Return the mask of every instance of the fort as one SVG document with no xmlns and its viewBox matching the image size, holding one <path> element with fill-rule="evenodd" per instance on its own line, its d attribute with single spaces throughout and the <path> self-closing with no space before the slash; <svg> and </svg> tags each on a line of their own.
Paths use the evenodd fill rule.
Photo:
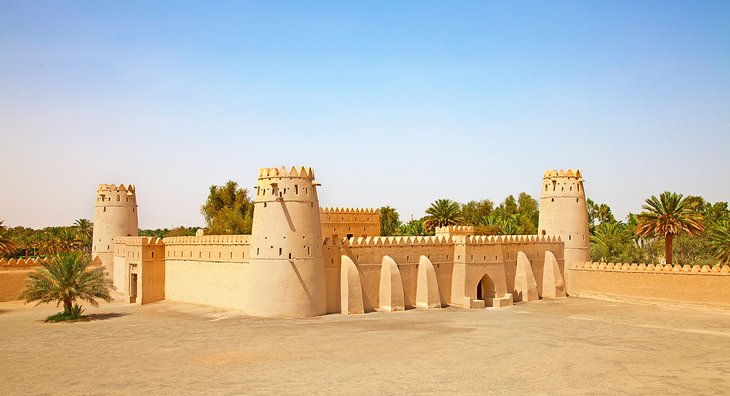
<svg viewBox="0 0 730 396">
<path fill-rule="evenodd" d="M 137 236 L 138 212 L 135 186 L 99 184 L 94 215 L 92 258 L 111 275 L 120 298 L 129 303 L 144 304 L 164 300 L 201 304 L 242 311 L 254 317 L 309 317 L 333 313 L 358 314 L 374 311 L 398 311 L 415 308 L 428 309 L 452 306 L 474 309 L 509 306 L 514 303 L 579 295 L 601 294 L 658 299 L 730 307 L 730 267 L 701 267 L 602 263 L 590 263 L 588 222 L 583 175 L 579 170 L 547 170 L 542 177 L 538 235 L 476 235 L 473 226 L 437 227 L 433 236 L 380 236 L 380 221 L 378 209 L 320 208 L 317 193 L 319 185 L 311 167 L 260 168 L 255 189 L 252 235 L 205 235 L 159 238 Z M 13 300 L 21 293 L 27 273 L 39 265 L 37 260 L 0 260 L 0 281 L 5 285 L 0 300 Z"/>
</svg>

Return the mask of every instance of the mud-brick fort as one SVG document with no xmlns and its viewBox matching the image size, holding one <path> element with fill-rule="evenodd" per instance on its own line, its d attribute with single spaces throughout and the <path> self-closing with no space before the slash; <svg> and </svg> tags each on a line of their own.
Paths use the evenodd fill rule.
<svg viewBox="0 0 730 396">
<path fill-rule="evenodd" d="M 579 170 L 546 171 L 542 178 L 538 235 L 478 236 L 470 226 L 437 227 L 435 236 L 379 237 L 380 221 L 377 209 L 320 208 L 317 195 L 319 185 L 311 168 L 260 168 L 256 187 L 252 235 L 202 235 L 187 237 L 151 238 L 137 236 L 138 218 L 135 186 L 99 184 L 96 195 L 92 255 L 112 276 L 120 297 L 131 303 L 144 304 L 161 300 L 172 300 L 240 310 L 257 317 L 306 317 L 334 313 L 357 314 L 375 310 L 398 311 L 413 308 L 429 309 L 450 306 L 469 308 L 502 307 L 522 302 L 587 294 L 603 294 L 707 304 L 730 307 L 730 267 L 701 267 L 589 262 L 589 234 L 583 175 Z M 0 260 L 0 300 L 16 299 L 22 290 L 23 281 L 39 262 L 31 260 Z"/>
</svg>

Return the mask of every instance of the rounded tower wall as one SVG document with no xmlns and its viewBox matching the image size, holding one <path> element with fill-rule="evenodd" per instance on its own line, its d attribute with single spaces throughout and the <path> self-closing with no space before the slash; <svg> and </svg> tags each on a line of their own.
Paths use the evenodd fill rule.
<svg viewBox="0 0 730 396">
<path fill-rule="evenodd" d="M 249 265 L 247 311 L 251 315 L 278 317 L 302 317 L 326 314 L 325 279 L 319 206 L 313 170 L 301 167 L 289 169 L 265 168 L 260 170 L 257 185 L 255 189 L 254 212 Z"/>
<path fill-rule="evenodd" d="M 583 178 L 580 170 L 572 170 L 562 171 L 550 170 L 545 172 L 542 183 L 538 232 L 541 235 L 559 235 L 563 241 L 565 249 L 564 258 L 565 266 L 563 273 L 567 288 L 570 290 L 570 274 L 565 268 L 569 268 L 575 262 L 588 261 L 590 257 L 588 217 Z"/>
<path fill-rule="evenodd" d="M 114 245 L 114 238 L 121 236 L 136 236 L 138 232 L 138 219 L 136 197 L 136 192 L 134 186 L 100 184 L 97 189 L 93 221 L 92 256 L 100 258 L 104 267 L 112 274 Z"/>
</svg>

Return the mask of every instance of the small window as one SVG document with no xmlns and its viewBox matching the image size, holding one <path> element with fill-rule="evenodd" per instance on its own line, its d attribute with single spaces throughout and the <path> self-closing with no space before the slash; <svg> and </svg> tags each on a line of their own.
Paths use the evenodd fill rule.
<svg viewBox="0 0 730 396">
<path fill-rule="evenodd" d="M 106 207 L 103 207 L 103 212 L 106 212 Z"/>
<path fill-rule="evenodd" d="M 572 240 L 572 236 L 570 234 L 568 239 L 571 240 Z"/>
<path fill-rule="evenodd" d="M 311 252 L 310 247 L 307 247 L 307 255 L 310 256 L 311 256 Z"/>
<path fill-rule="evenodd" d="M 298 185 L 295 185 L 295 194 L 297 194 L 298 196 L 299 192 Z"/>
<path fill-rule="evenodd" d="M 282 248 L 279 248 L 279 254 L 281 257 L 282 253 Z"/>
<path fill-rule="evenodd" d="M 151 257 L 154 258 L 154 252 L 151 252 Z"/>
<path fill-rule="evenodd" d="M 267 207 L 267 202 L 264 202 L 264 207 Z"/>
<path fill-rule="evenodd" d="M 288 255 L 289 260 L 290 259 L 292 259 L 292 255 L 290 252 Z"/>
<path fill-rule="evenodd" d="M 551 202 L 554 202 L 554 198 L 551 198 Z"/>
<path fill-rule="evenodd" d="M 121 198 L 118 194 L 116 197 L 117 202 L 120 202 Z"/>
<path fill-rule="evenodd" d="M 259 250 L 261 249 L 257 248 L 256 253 L 258 256 L 259 254 Z"/>
</svg>

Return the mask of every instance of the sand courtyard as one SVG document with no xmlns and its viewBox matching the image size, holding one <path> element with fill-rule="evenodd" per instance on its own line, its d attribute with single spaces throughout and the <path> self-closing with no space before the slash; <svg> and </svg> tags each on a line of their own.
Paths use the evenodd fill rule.
<svg viewBox="0 0 730 396">
<path fill-rule="evenodd" d="M 724 394 L 730 387 L 730 311 L 665 304 L 633 304 L 619 301 L 573 298 L 534 302 L 500 309 L 472 310 L 452 308 L 347 316 L 337 314 L 307 319 L 254 319 L 233 311 L 165 301 L 143 306 L 113 303 L 86 309 L 95 319 L 78 323 L 45 324 L 42 319 L 58 310 L 53 306 L 34 307 L 17 302 L 0 304 L 0 333 L 3 339 L 0 357 L 0 394 L 184 394 L 410 394 L 417 393 L 452 394 L 515 393 L 548 394 L 685 393 Z"/>
</svg>

